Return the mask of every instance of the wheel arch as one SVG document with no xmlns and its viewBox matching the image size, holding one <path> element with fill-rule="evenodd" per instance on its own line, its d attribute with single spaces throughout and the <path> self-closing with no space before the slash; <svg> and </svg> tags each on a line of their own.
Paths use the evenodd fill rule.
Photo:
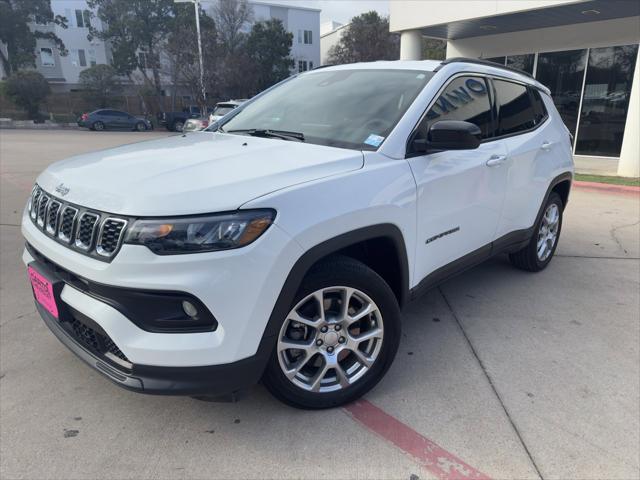
<svg viewBox="0 0 640 480">
<path fill-rule="evenodd" d="M 345 233 L 316 245 L 307 251 L 299 258 L 291 269 L 277 299 L 267 324 L 258 351 L 271 351 L 273 344 L 272 338 L 277 335 L 283 318 L 287 315 L 302 280 L 312 267 L 325 259 L 335 255 L 344 255 L 362 261 L 385 279 L 392 289 L 401 307 L 406 303 L 409 295 L 409 269 L 405 243 L 402 233 L 396 225 L 390 224 L 373 225 Z M 380 258 L 380 248 L 393 248 L 387 258 Z"/>
<path fill-rule="evenodd" d="M 560 195 L 563 202 L 563 209 L 566 207 L 573 178 L 573 174 L 570 172 L 564 172 L 555 177 L 550 183 L 543 199 L 540 205 L 538 213 L 533 224 L 532 229 L 537 225 L 544 211 L 544 208 L 550 196 L 553 192 L 557 192 Z"/>
</svg>

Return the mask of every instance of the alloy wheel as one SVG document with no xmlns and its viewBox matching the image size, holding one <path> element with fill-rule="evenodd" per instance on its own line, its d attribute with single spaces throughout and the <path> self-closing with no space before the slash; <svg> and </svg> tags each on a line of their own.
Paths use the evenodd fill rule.
<svg viewBox="0 0 640 480">
<path fill-rule="evenodd" d="M 307 391 L 323 393 L 344 389 L 358 381 L 372 367 L 380 352 L 384 336 L 384 329 L 382 315 L 375 302 L 362 291 L 350 287 L 336 286 L 318 290 L 304 297 L 289 313 L 280 331 L 277 346 L 277 351 L 280 368 L 284 374 L 293 384 Z"/>
<path fill-rule="evenodd" d="M 537 254 L 538 260 L 542 262 L 546 261 L 551 254 L 556 243 L 558 235 L 560 216 L 558 205 L 552 203 L 547 208 L 544 213 L 540 227 L 539 226 L 537 245 Z"/>
</svg>

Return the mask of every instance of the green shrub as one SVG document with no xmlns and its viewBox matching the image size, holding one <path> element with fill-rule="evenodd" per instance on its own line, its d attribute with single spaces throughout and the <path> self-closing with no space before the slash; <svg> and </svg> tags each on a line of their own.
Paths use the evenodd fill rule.
<svg viewBox="0 0 640 480">
<path fill-rule="evenodd" d="M 40 120 L 39 109 L 41 104 L 50 92 L 50 87 L 43 75 L 38 72 L 30 71 L 19 71 L 11 75 L 5 82 L 4 90 L 7 96 L 17 105 L 26 111 L 29 119 Z"/>
</svg>

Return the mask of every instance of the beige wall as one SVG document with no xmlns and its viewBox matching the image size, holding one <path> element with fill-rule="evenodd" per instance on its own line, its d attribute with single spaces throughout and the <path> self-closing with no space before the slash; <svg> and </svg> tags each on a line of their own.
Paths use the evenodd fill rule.
<svg viewBox="0 0 640 480">
<path fill-rule="evenodd" d="M 511 13 L 581 2 L 586 0 L 476 0 L 470 1 L 448 0 L 390 0 L 390 31 L 399 31 L 437 25 L 457 21 Z"/>
</svg>

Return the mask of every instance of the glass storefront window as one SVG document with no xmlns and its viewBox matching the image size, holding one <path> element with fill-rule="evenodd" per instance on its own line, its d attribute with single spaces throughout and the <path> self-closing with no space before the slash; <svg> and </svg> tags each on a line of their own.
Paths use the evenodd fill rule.
<svg viewBox="0 0 640 480">
<path fill-rule="evenodd" d="M 524 54 L 520 55 L 507 56 L 506 60 L 506 65 L 510 67 L 516 68 L 522 70 L 531 74 L 533 74 L 535 54 Z"/>
<path fill-rule="evenodd" d="M 550 89 L 553 101 L 567 127 L 573 136 L 576 132 L 576 127 L 586 60 L 586 50 L 572 50 L 570 51 L 539 53 L 536 74 L 536 79 Z"/>
<path fill-rule="evenodd" d="M 495 63 L 497 63 L 501 65 L 505 65 L 506 59 L 506 57 L 493 57 L 491 58 L 486 58 L 485 60 Z"/>
<path fill-rule="evenodd" d="M 617 46 L 619 47 L 593 48 L 590 51 L 575 153 L 584 155 L 605 156 L 619 156 L 623 138 L 636 59 L 638 52 L 638 45 Z"/>
</svg>

